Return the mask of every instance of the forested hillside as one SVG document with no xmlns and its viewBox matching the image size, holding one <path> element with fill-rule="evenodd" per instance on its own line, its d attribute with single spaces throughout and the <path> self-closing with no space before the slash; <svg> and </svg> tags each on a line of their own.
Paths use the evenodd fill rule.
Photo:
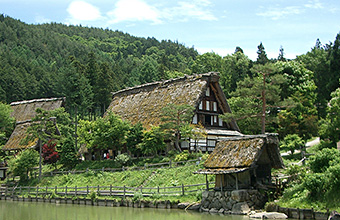
<svg viewBox="0 0 340 220">
<path fill-rule="evenodd" d="M 0 101 L 8 103 L 14 101 L 45 97 L 67 96 L 69 108 L 77 106 L 82 112 L 101 106 L 102 110 L 109 102 L 110 92 L 126 87 L 173 77 L 180 73 L 190 73 L 190 67 L 198 54 L 194 48 L 188 48 L 179 43 L 164 40 L 160 42 L 154 38 L 139 38 L 117 31 L 112 31 L 107 29 L 91 28 L 76 26 L 68 26 L 56 23 L 37 25 L 30 25 L 0 14 L 0 97 Z"/>
<path fill-rule="evenodd" d="M 220 83 L 234 114 L 225 117 L 225 121 L 232 116 L 236 119 L 243 133 L 252 134 L 263 132 L 278 132 L 282 138 L 289 134 L 297 134 L 305 139 L 318 134 L 318 120 L 327 117 L 327 104 L 332 97 L 331 93 L 339 87 L 340 67 L 340 34 L 337 35 L 335 41 L 323 45 L 318 39 L 311 50 L 293 60 L 287 60 L 284 56 L 284 50 L 281 46 L 277 59 L 268 59 L 262 41 L 257 48 L 258 58 L 254 62 L 244 54 L 242 48 L 236 47 L 235 53 L 222 57 L 212 52 L 199 55 L 196 50 L 179 43 L 166 40 L 159 41 L 154 38 L 141 38 L 113 30 L 58 24 L 54 23 L 37 25 L 29 25 L 4 15 L 0 15 L 0 101 L 5 103 L 36 98 L 67 96 L 66 109 L 73 114 L 76 108 L 81 115 L 102 115 L 110 101 L 110 93 L 120 89 L 154 81 L 176 77 L 181 75 L 214 71 L 220 72 Z"/>
</svg>

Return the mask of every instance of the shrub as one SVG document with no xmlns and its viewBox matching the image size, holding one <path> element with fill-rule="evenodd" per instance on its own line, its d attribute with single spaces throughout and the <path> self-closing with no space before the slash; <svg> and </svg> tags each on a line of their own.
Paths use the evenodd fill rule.
<svg viewBox="0 0 340 220">
<path fill-rule="evenodd" d="M 336 149 L 323 148 L 319 153 L 310 157 L 310 161 L 309 163 L 310 167 L 313 172 L 318 173 L 326 171 L 330 165 L 330 163 L 340 157 L 340 152 Z"/>
<path fill-rule="evenodd" d="M 132 200 L 134 202 L 138 201 L 143 199 L 143 194 L 142 193 L 138 191 L 139 192 L 135 192 L 133 197 Z"/>
<path fill-rule="evenodd" d="M 305 144 L 304 140 L 296 134 L 288 134 L 284 139 L 280 147 L 282 148 L 286 148 L 291 151 L 291 154 L 294 154 L 294 151 L 303 148 Z"/>
<path fill-rule="evenodd" d="M 125 166 L 126 165 L 130 162 L 131 158 L 129 155 L 124 153 L 125 154 L 121 154 L 117 156 L 116 157 L 114 160 L 115 162 L 121 166 Z"/>
</svg>

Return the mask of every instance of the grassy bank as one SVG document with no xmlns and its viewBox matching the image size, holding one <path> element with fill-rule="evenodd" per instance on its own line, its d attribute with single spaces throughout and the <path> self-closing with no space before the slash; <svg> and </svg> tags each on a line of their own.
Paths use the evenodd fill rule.
<svg viewBox="0 0 340 220">
<path fill-rule="evenodd" d="M 79 174 L 69 174 L 57 175 L 49 177 L 43 177 L 40 182 L 36 179 L 32 179 L 28 182 L 19 184 L 22 186 L 45 187 L 74 187 L 99 186 L 110 186 L 143 187 L 143 188 L 150 187 L 169 187 L 185 185 L 201 184 L 205 182 L 205 176 L 192 173 L 203 167 L 202 163 L 198 165 L 192 163 L 183 166 L 172 168 L 165 168 L 151 169 L 117 172 L 106 172 L 90 171 Z M 185 202 L 197 202 L 200 198 L 201 190 L 197 192 L 189 192 L 184 195 L 171 195 L 167 196 L 161 195 L 161 193 L 145 199 L 154 200 L 156 199 L 161 200 L 165 200 Z M 214 181 L 214 176 L 209 176 L 209 182 Z M 195 189 L 205 189 L 205 186 L 200 186 Z M 136 196 L 141 197 L 140 193 L 136 192 Z M 46 166 L 44 171 L 48 170 Z"/>
</svg>

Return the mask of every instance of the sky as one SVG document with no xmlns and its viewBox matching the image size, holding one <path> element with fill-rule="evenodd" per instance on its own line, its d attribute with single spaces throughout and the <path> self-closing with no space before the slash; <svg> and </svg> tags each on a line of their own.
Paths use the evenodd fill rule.
<svg viewBox="0 0 340 220">
<path fill-rule="evenodd" d="M 188 47 L 193 47 L 201 54 L 207 52 L 214 52 L 222 56 L 232 54 L 237 46 L 241 47 L 246 55 L 256 61 L 257 53 L 257 46 L 262 42 L 269 58 L 277 58 L 281 46 L 283 47 L 286 58 L 294 59 L 297 55 L 305 54 L 312 49 L 318 37 L 323 45 L 334 41 L 336 36 L 340 31 L 340 0 L 334 0 L 72 0 L 0 0 L 0 13 L 20 20 L 29 24 L 35 24 L 55 22 L 70 25 L 80 25 L 90 27 L 97 27 L 106 29 L 117 30 L 139 37 L 154 37 L 158 40 L 168 40 L 176 41 Z"/>
</svg>

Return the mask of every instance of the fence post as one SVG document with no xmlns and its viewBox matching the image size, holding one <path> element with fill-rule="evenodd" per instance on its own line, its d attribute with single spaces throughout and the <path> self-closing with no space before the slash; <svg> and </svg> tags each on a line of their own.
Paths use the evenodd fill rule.
<svg viewBox="0 0 340 220">
<path fill-rule="evenodd" d="M 57 186 L 55 186 L 55 193 L 57 196 Z"/>
<path fill-rule="evenodd" d="M 65 186 L 65 196 L 67 196 L 67 186 Z"/>
<path fill-rule="evenodd" d="M 157 187 L 157 192 L 159 195 L 159 184 Z"/>
<path fill-rule="evenodd" d="M 30 185 L 28 188 L 28 196 L 30 196 Z"/>
<path fill-rule="evenodd" d="M 172 162 L 170 158 L 169 165 L 170 169 L 172 166 Z"/>
<path fill-rule="evenodd" d="M 104 172 L 105 168 L 103 166 L 102 168 L 102 172 Z"/>
<path fill-rule="evenodd" d="M 37 185 L 36 192 L 36 199 L 38 196 L 38 191 L 39 189 Z"/>
<path fill-rule="evenodd" d="M 7 196 L 8 188 L 8 186 L 6 186 L 5 191 L 5 198 Z"/>
<path fill-rule="evenodd" d="M 45 198 L 47 195 L 48 187 L 46 185 Z"/>
<path fill-rule="evenodd" d="M 112 196 L 112 185 L 110 183 L 110 196 Z"/>
<path fill-rule="evenodd" d="M 98 196 L 100 193 L 100 186 L 98 184 L 97 191 Z"/>
<path fill-rule="evenodd" d="M 184 195 L 184 184 L 182 184 L 182 195 Z"/>
<path fill-rule="evenodd" d="M 142 187 L 141 185 L 141 192 L 143 195 Z"/>
<path fill-rule="evenodd" d="M 75 196 L 77 196 L 77 186 L 75 186 Z"/>
<path fill-rule="evenodd" d="M 22 186 L 19 187 L 20 191 L 19 190 L 21 196 L 22 192 Z"/>
<path fill-rule="evenodd" d="M 89 186 L 87 184 L 87 192 L 86 196 L 88 196 L 89 192 Z"/>
<path fill-rule="evenodd" d="M 124 184 L 124 195 L 123 196 L 125 200 L 126 194 L 126 186 Z"/>
</svg>

